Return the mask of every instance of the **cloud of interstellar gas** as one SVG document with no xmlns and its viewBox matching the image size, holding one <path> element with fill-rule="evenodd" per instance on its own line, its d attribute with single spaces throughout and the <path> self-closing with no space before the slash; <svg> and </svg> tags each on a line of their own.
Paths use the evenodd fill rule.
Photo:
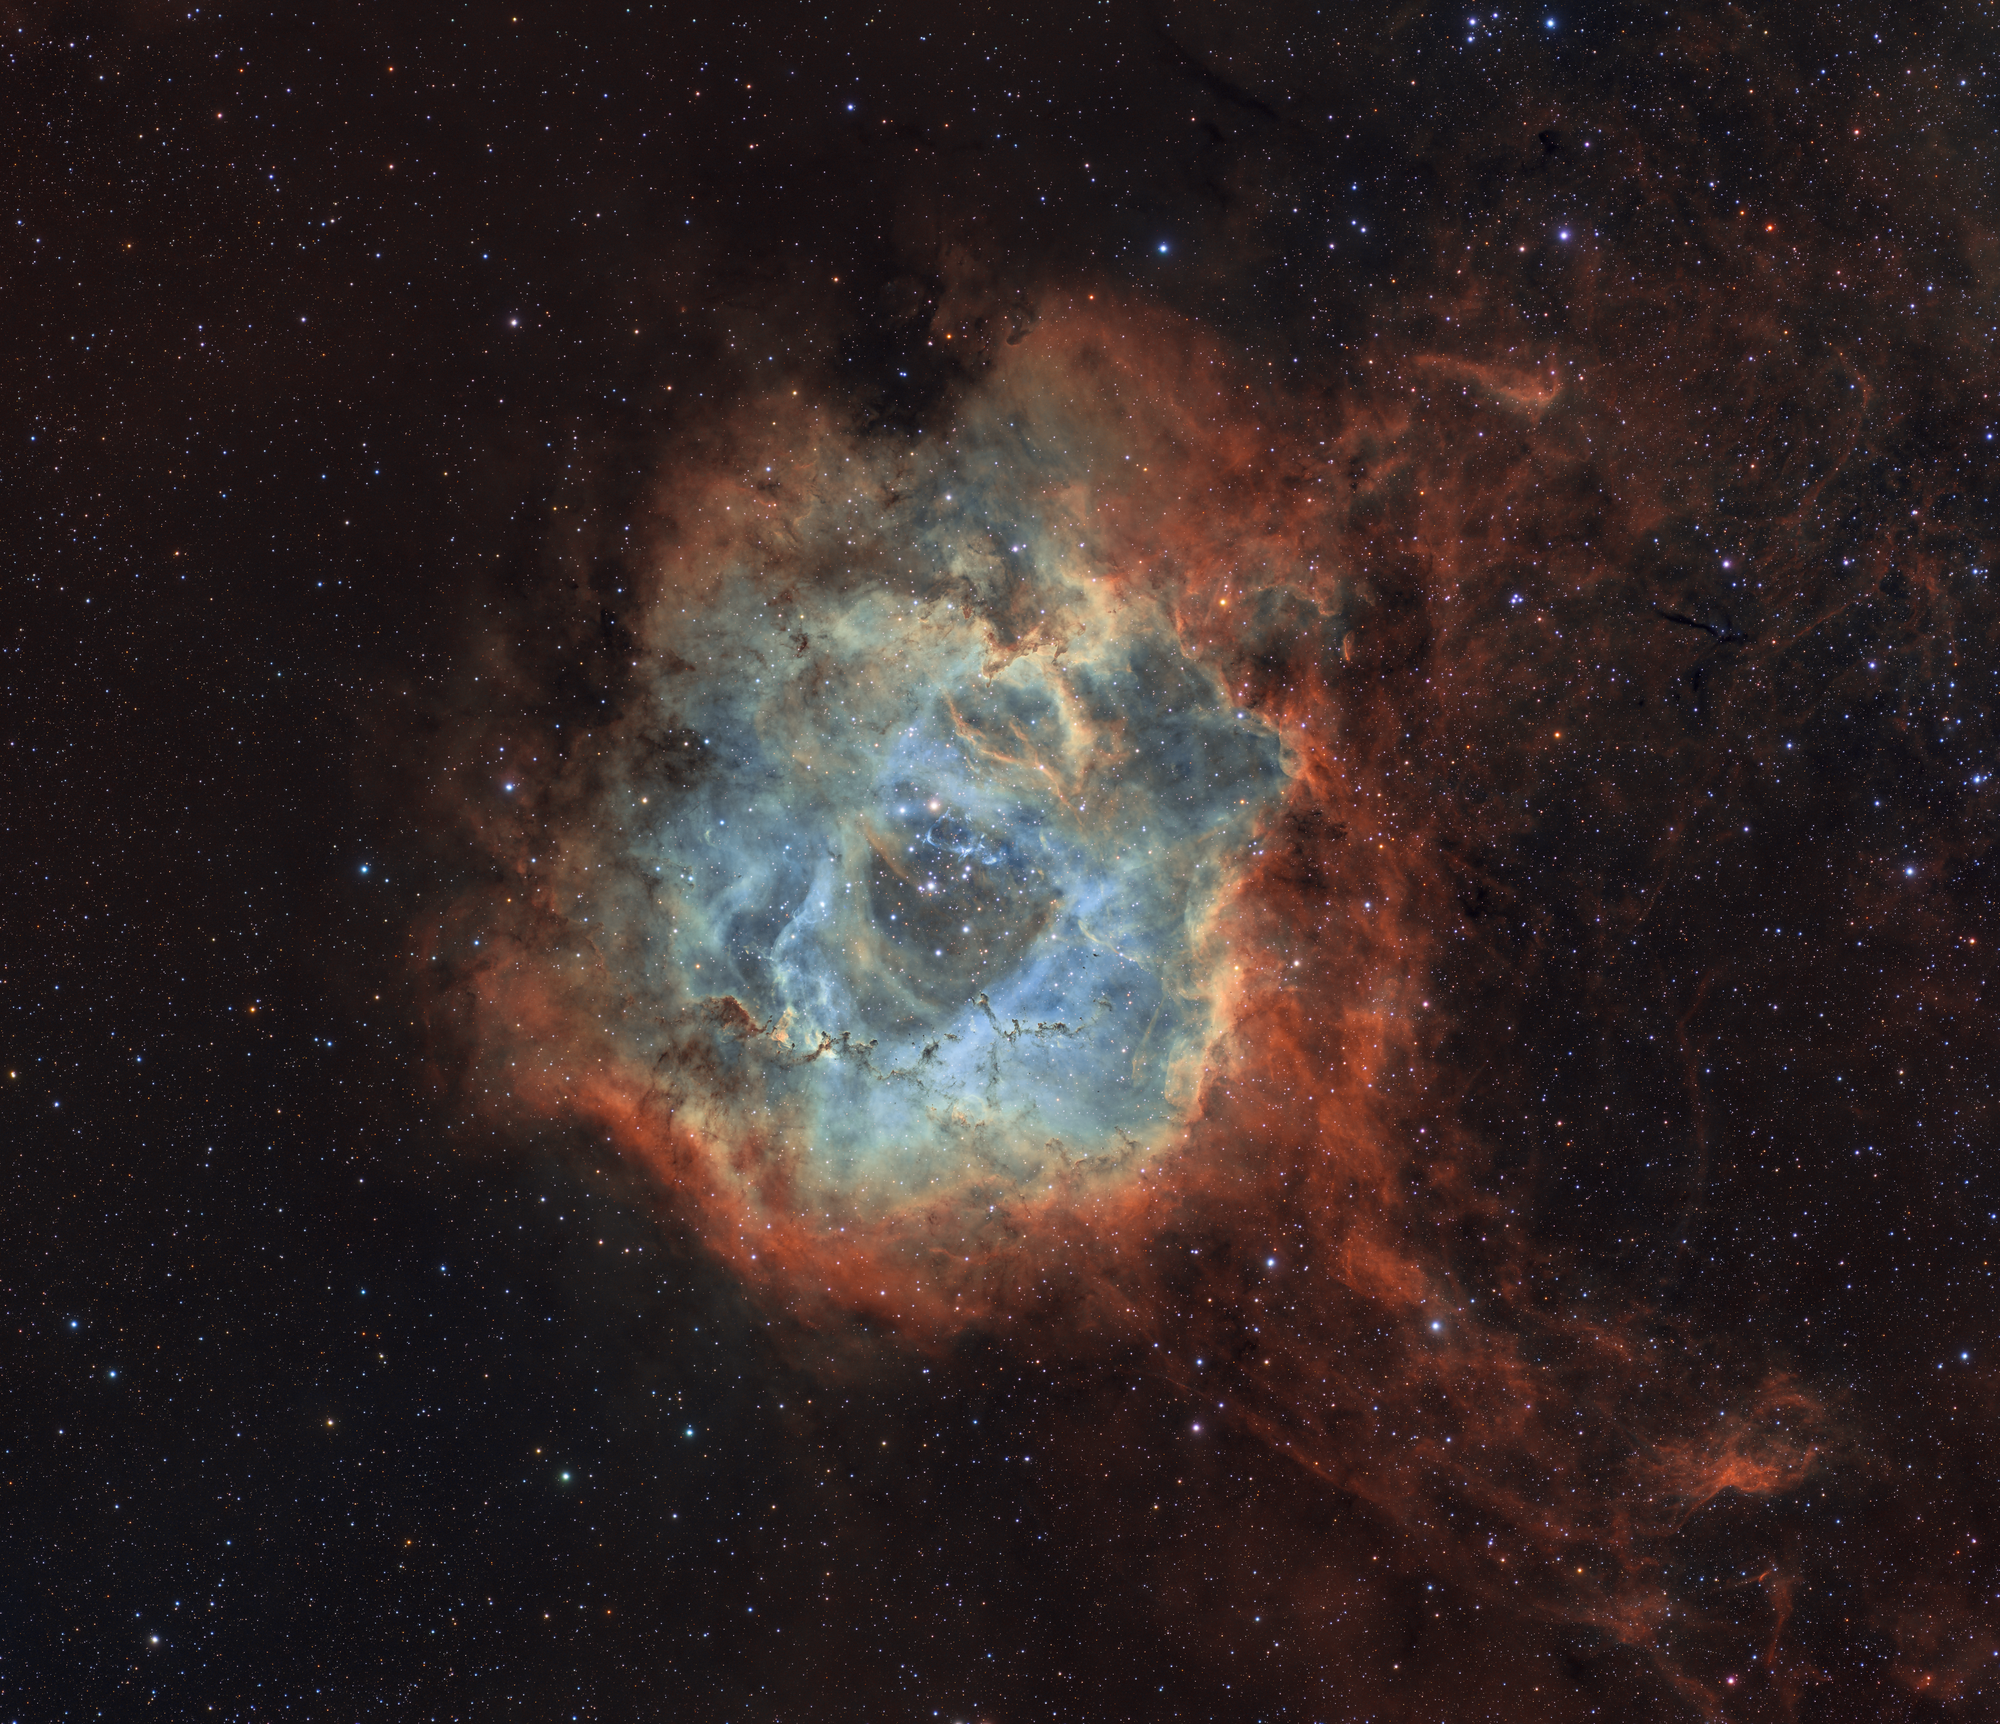
<svg viewBox="0 0 2000 1724">
<path fill-rule="evenodd" d="M 1689 1400 L 1705 1365 L 1623 1313 L 1544 1315 L 1535 1257 L 1488 1194 L 1448 1046 L 1458 1003 L 1437 980 L 1451 899 L 1433 858 L 1523 819 L 1521 795 L 1477 788 L 1535 758 L 1557 771 L 1588 708 L 1570 690 L 1545 720 L 1534 709 L 1634 593 L 1628 572 L 1597 554 L 1601 508 L 1556 525 L 1534 500 L 1573 482 L 1590 382 L 1559 357 L 1505 364 L 1382 354 L 1431 406 L 1276 391 L 1194 329 L 1145 306 L 1049 305 L 1034 339 L 999 349 L 933 435 L 898 441 L 849 435 L 787 387 L 741 404 L 725 460 L 672 478 L 659 542 L 633 575 L 621 710 L 582 734 L 491 741 L 478 798 L 508 885 L 460 907 L 480 942 L 457 981 L 495 1106 L 595 1119 L 681 1198 L 718 1254 L 808 1323 L 864 1312 L 923 1344 L 1036 1307 L 1060 1277 L 1080 1335 L 1159 1324 L 1219 1274 L 1229 1290 L 1210 1352 L 1240 1362 L 1242 1417 L 1305 1465 L 1447 1541 L 1470 1524 L 1495 1586 L 1565 1568 L 1558 1607 L 1652 1647 L 1671 1612 L 1648 1543 L 1719 1491 L 1778 1491 L 1807 1475 L 1819 1436 L 1812 1396 L 1751 1363 Z"/>
<path fill-rule="evenodd" d="M 630 1066 L 662 1124 L 722 1153 L 749 1197 L 798 1219 L 924 1213 L 926 1231 L 955 1206 L 1130 1170 L 1182 1134 L 1226 1001 L 1214 922 L 1253 829 L 1286 782 L 1280 741 L 1182 641 L 1169 594 L 1128 579 L 1101 546 L 1087 495 L 1115 428 L 1027 418 L 1031 399 L 919 459 L 886 463 L 808 440 L 793 475 L 745 508 L 741 543 L 710 545 L 711 570 L 671 587 L 646 625 L 646 721 L 605 758 L 603 883 L 574 897 L 579 930 L 594 919 Z M 768 521 L 792 542 L 775 570 L 759 554 Z"/>
<path fill-rule="evenodd" d="M 494 867 L 422 940 L 442 1038 L 490 1118 L 587 1120 L 643 1169 L 678 1218 L 799 1333 L 867 1332 L 878 1346 L 946 1350 L 970 1332 L 1026 1334 L 1076 1354 L 1144 1346 L 1197 1406 L 1383 1522 L 1482 1609 L 1594 1629 L 1694 1713 L 1783 1712 L 1820 1669 L 1786 1637 L 1799 1583 L 1775 1518 L 1860 1439 L 1839 1395 L 1759 1337 L 1698 1316 L 1679 1257 L 1715 1170 L 1717 1046 L 1830 1061 L 1743 1007 L 1729 950 L 1686 958 L 1737 826 L 1780 846 L 1826 815 L 1787 789 L 1788 751 L 1867 674 L 1831 643 L 1886 592 L 1929 620 L 1882 622 L 1911 697 L 1978 624 L 1951 475 L 1915 453 L 1885 488 L 1875 453 L 1906 435 L 1911 410 L 1841 295 L 1881 301 L 1901 265 L 1783 237 L 1605 133 L 1595 159 L 1624 153 L 1623 250 L 1596 232 L 1540 231 L 1504 202 L 1309 364 L 1296 331 L 1232 337 L 1225 322 L 1094 276 L 1042 284 L 1010 320 L 949 269 L 912 317 L 927 348 L 960 356 L 911 423 L 864 425 L 825 368 L 745 370 L 652 454 L 646 495 L 596 528 L 606 579 L 579 605 L 520 606 L 479 655 L 480 692 L 449 730 L 448 801 Z M 1895 1642 L 1912 1692 L 1966 1691 L 1988 1650 L 1960 1604 L 1900 1608 L 1854 1605 Z M 1860 874 L 1828 884 L 1812 918 L 1865 917 L 1887 884 Z M 1958 338 L 1931 300 L 1899 340 L 1921 358 Z M 574 673 L 606 691 L 598 709 L 545 697 Z M 1533 161 L 1592 159 L 1544 131 Z"/>
</svg>

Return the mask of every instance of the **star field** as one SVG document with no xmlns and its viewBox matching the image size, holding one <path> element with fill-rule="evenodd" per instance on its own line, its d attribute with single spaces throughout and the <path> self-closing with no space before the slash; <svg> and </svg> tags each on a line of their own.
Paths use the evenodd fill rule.
<svg viewBox="0 0 2000 1724">
<path fill-rule="evenodd" d="M 2000 630 L 1995 594 L 1994 29 L 1980 9 L 1143 9 L 1108 0 L 1058 11 L 859 7 L 285 13 L 24 5 L 3 20 L 14 165 L 0 219 L 14 357 L 0 440 L 10 932 L 0 956 L 0 1115 L 8 1144 L 0 1515 L 12 1561 L 0 1717 L 1453 1721 L 1978 1719 L 2000 1695 L 1993 856 Z"/>
</svg>

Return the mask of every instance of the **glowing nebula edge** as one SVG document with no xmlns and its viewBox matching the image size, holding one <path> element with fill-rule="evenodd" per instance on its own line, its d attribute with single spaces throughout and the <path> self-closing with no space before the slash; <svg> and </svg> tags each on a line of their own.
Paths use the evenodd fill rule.
<svg viewBox="0 0 2000 1724">
<path fill-rule="evenodd" d="M 1462 905 L 1507 885 L 1488 864 L 1565 796 L 1620 835 L 1630 872 L 1596 879 L 1580 920 L 1638 930 L 1683 837 L 1646 787 L 1665 768 L 1629 728 L 1673 693 L 1625 644 L 1653 616 L 1688 497 L 1716 491 L 1724 458 L 1676 428 L 1744 386 L 1724 370 L 1683 377 L 1675 415 L 1636 411 L 1633 366 L 1477 334 L 1483 303 L 1468 286 L 1452 345 L 1387 331 L 1338 386 L 1303 383 L 1144 300 L 1050 290 L 1021 340 L 946 300 L 933 319 L 967 345 L 967 365 L 921 436 L 862 431 L 810 370 L 745 387 L 658 456 L 649 506 L 598 530 L 621 556 L 616 695 L 599 723 L 534 719 L 551 649 L 494 633 L 449 742 L 445 804 L 495 866 L 420 941 L 438 1028 L 466 1093 L 491 1120 L 586 1120 L 646 1172 L 664 1204 L 800 1335 L 870 1332 L 880 1345 L 943 1349 L 969 1330 L 1040 1325 L 1076 1352 L 1173 1335 L 1245 1429 L 1400 1527 L 1489 1599 L 1608 1632 L 1698 1706 L 1757 1658 L 1782 1660 L 1787 1578 L 1775 1567 L 1724 1608 L 1698 1598 L 1674 1550 L 1689 1523 L 1796 1491 L 1848 1438 L 1827 1396 L 1750 1343 L 1694 1332 L 1639 1298 L 1550 1299 L 1565 1268 L 1489 1176 L 1498 1147 L 1464 1106 L 1488 1078 L 1464 1053 L 1507 1043 L 1509 957 Z M 1827 353 L 1767 359 L 1757 389 L 1826 411 L 1792 420 L 1790 452 L 1728 480 L 1768 491 L 1758 699 L 1798 707 L 1814 629 L 1854 574 L 1797 499 L 1800 473 L 1839 474 L 1856 442 L 1857 369 Z M 547 625 L 576 652 L 603 648 L 594 615 Z M 1908 1680 L 1949 1681 L 1949 1659 L 1905 1648 Z"/>
</svg>

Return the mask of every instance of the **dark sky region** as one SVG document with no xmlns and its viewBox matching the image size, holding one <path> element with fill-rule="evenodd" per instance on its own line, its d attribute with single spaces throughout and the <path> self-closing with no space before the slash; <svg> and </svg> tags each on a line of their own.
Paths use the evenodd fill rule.
<svg viewBox="0 0 2000 1724">
<path fill-rule="evenodd" d="M 1062 7 L 7 7 L 0 512 L 6 603 L 0 1718 L 1198 1721 L 1982 1720 L 2000 1715 L 2000 1179 L 1995 1137 L 1996 292 L 1994 19 L 1980 6 L 1235 7 L 1074 2 Z"/>
</svg>

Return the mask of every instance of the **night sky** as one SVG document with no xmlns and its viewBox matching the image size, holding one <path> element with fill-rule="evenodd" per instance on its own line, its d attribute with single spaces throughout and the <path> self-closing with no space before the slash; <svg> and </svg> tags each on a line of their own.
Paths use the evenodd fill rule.
<svg viewBox="0 0 2000 1724">
<path fill-rule="evenodd" d="M 1971 1720 L 2000 1717 L 2000 1157 L 1994 986 L 2000 265 L 1994 19 L 1981 7 L 1255 8 L 1084 0 L 1058 8 L 193 8 L 5 7 L 4 831 L 0 1718 L 1134 1721 Z"/>
</svg>

